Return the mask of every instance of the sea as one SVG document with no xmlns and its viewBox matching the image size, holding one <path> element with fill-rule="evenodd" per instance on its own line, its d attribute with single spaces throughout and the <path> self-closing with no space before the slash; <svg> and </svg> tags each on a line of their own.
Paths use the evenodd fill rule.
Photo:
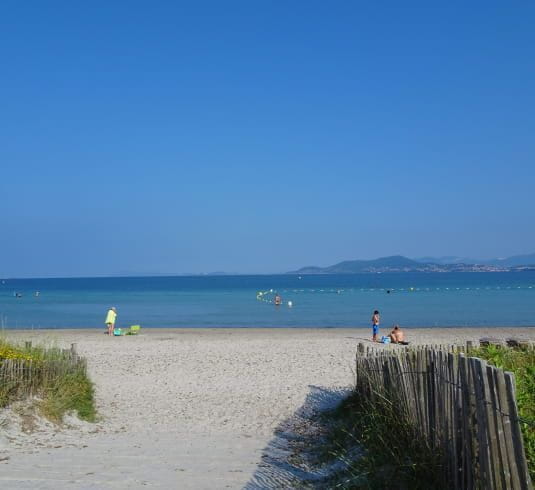
<svg viewBox="0 0 535 490">
<path fill-rule="evenodd" d="M 380 310 L 383 327 L 398 324 L 404 327 L 535 326 L 535 271 L 479 273 L 387 273 L 343 275 L 280 275 L 117 277 L 96 278 L 0 279 L 0 326 L 4 329 L 22 329 L 103 328 L 106 312 L 112 305 L 118 309 L 117 326 L 168 327 L 206 328 L 227 327 L 257 328 L 262 327 L 368 327 L 373 311 Z M 280 294 L 282 305 L 274 306 L 275 294 Z"/>
</svg>

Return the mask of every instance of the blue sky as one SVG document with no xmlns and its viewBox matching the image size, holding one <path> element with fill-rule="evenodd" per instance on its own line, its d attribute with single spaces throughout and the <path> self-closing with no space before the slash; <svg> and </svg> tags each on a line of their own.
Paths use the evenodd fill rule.
<svg viewBox="0 0 535 490">
<path fill-rule="evenodd" d="M 341 260 L 389 255 L 459 255 L 485 258 L 535 252 L 533 186 L 535 179 L 535 4 L 531 2 L 266 2 L 112 2 L 6 1 L 0 7 L 0 51 L 3 75 L 0 79 L 0 195 L 2 203 L 0 252 L 2 276 L 64 276 L 164 272 L 280 272 L 306 265 L 328 265 Z"/>
</svg>

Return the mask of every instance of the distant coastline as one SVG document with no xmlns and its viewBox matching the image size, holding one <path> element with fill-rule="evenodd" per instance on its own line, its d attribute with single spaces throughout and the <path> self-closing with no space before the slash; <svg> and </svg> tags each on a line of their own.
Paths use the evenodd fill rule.
<svg viewBox="0 0 535 490">
<path fill-rule="evenodd" d="M 422 272 L 444 273 L 453 272 L 518 272 L 535 270 L 535 254 L 522 256 L 516 256 L 503 259 L 496 259 L 474 263 L 457 262 L 449 263 L 441 263 L 439 259 L 427 259 L 423 261 L 411 259 L 400 255 L 386 257 L 370 260 L 354 260 L 344 261 L 327 267 L 309 266 L 303 267 L 297 270 L 288 272 L 287 274 L 346 274 L 369 273 Z"/>
<path fill-rule="evenodd" d="M 60 275 L 50 274 L 30 276 L 0 275 L 0 286 L 5 285 L 6 281 L 18 280 L 75 279 L 103 279 L 140 278 L 167 278 L 190 277 L 202 278 L 225 277 L 245 277 L 291 275 L 375 274 L 380 273 L 403 273 L 412 272 L 435 273 L 462 272 L 514 272 L 535 271 L 535 254 L 519 255 L 504 258 L 488 259 L 484 260 L 453 256 L 437 257 L 426 257 L 412 259 L 401 255 L 397 255 L 368 260 L 347 260 L 326 267 L 316 266 L 305 266 L 293 271 L 263 272 L 237 272 L 229 271 L 189 272 L 129 271 L 128 270 L 90 275 Z"/>
</svg>

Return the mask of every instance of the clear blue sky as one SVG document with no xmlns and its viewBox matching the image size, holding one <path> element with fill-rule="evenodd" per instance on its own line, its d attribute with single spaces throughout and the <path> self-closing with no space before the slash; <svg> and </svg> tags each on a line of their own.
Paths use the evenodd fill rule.
<svg viewBox="0 0 535 490">
<path fill-rule="evenodd" d="M 328 265 L 341 260 L 400 254 L 414 257 L 425 255 L 501 256 L 535 252 L 535 2 L 438 2 L 212 1 L 187 2 L 95 1 L 5 1 L 0 5 L 0 120 L 1 276 L 64 276 L 112 274 L 123 272 L 280 272 L 306 265 Z"/>
</svg>

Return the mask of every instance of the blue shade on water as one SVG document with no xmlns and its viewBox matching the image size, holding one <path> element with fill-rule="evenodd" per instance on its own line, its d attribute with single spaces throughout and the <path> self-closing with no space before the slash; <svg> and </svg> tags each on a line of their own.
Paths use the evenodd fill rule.
<svg viewBox="0 0 535 490">
<path fill-rule="evenodd" d="M 45 279 L 7 279 L 0 282 L 0 318 L 3 328 L 73 328 L 102 327 L 107 308 L 117 306 L 119 327 L 140 324 L 144 327 L 337 327 L 368 326 L 373 309 L 381 311 L 383 327 L 397 323 L 406 326 L 535 326 L 535 271 L 510 273 L 388 273 L 381 274 L 297 276 L 291 275 L 93 278 Z M 277 308 L 271 302 L 276 291 L 282 296 L 283 305 Z M 258 291 L 266 293 L 258 299 Z"/>
</svg>

